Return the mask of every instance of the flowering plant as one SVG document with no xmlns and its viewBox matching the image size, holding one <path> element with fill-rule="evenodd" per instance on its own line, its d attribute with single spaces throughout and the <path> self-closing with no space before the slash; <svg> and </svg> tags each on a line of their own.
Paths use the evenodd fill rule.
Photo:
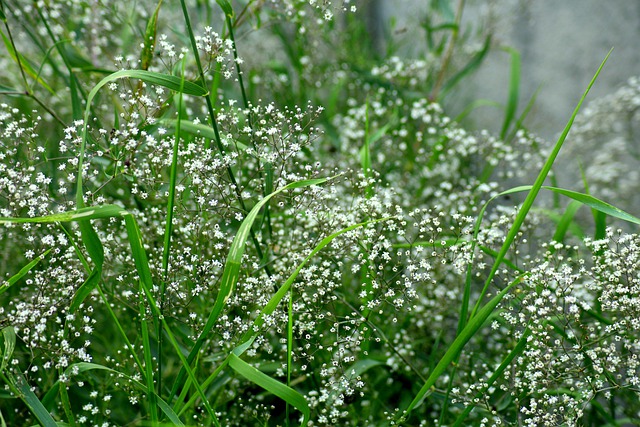
<svg viewBox="0 0 640 427">
<path fill-rule="evenodd" d="M 379 54 L 378 42 L 358 15 L 361 5 L 349 0 L 205 1 L 156 2 L 0 0 L 5 71 L 0 82 L 0 225 L 2 230 L 0 375 L 3 385 L 0 414 L 3 425 L 311 425 L 620 425 L 638 416 L 639 237 L 607 226 L 606 220 L 640 224 L 637 218 L 587 193 L 544 185 L 579 108 L 554 146 L 533 135 L 517 116 L 517 85 L 513 85 L 500 136 L 463 126 L 442 106 L 457 83 L 480 65 L 492 42 L 485 34 L 478 43 L 461 33 L 460 14 L 439 3 L 423 28 L 429 55 L 419 60 Z M 574 215 L 582 204 L 594 210 L 594 233 Z M 542 189 L 557 196 L 553 205 L 532 208 Z M 353 35 L 372 35 L 367 44 L 353 43 Z"/>
</svg>

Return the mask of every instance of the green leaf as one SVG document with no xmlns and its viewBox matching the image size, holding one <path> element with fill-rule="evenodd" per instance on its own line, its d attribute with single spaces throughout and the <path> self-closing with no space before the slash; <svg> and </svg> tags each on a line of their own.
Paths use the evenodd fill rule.
<svg viewBox="0 0 640 427">
<path fill-rule="evenodd" d="M 227 17 L 232 18 L 233 18 L 234 14 L 233 9 L 231 5 L 228 0 L 216 0 L 218 4 L 221 8 Z"/>
<path fill-rule="evenodd" d="M 144 40 L 143 48 L 140 57 L 142 70 L 148 70 L 149 67 L 153 58 L 153 52 L 156 42 L 157 25 L 158 17 L 161 8 L 162 0 L 159 0 L 154 13 L 150 17 L 147 23 Z"/>
<path fill-rule="evenodd" d="M 441 92 L 438 98 L 443 98 L 451 90 L 463 79 L 475 71 L 479 67 L 490 50 L 491 42 L 491 38 L 487 37 L 481 50 L 473 56 L 465 66 L 461 70 L 456 73 L 444 84 Z"/>
<path fill-rule="evenodd" d="M 59 53 L 63 55 L 66 60 L 69 67 L 74 69 L 85 70 L 92 70 L 95 68 L 93 63 L 80 51 L 73 45 L 68 41 L 64 41 L 66 42 L 60 44 Z"/>
<path fill-rule="evenodd" d="M 180 126 L 180 130 L 188 133 L 197 137 L 203 137 L 212 140 L 216 140 L 214 129 L 210 126 L 199 123 L 195 123 L 191 121 L 181 120 Z M 157 121 L 161 124 L 175 128 L 177 124 L 177 119 L 170 119 L 164 118 Z M 243 143 L 238 141 L 234 141 L 234 143 L 238 149 L 245 151 L 248 147 Z"/>
<path fill-rule="evenodd" d="M 557 242 L 563 242 L 565 236 L 567 232 L 571 227 L 573 223 L 573 219 L 578 210 L 582 205 L 582 203 L 576 200 L 572 200 L 566 208 L 564 213 L 558 222 L 556 228 L 556 230 L 553 236 L 553 240 Z M 582 231 L 577 227 L 573 227 L 573 232 L 576 237 L 582 238 L 583 236 Z"/>
<path fill-rule="evenodd" d="M 566 196 L 602 213 L 622 220 L 628 222 L 640 225 L 640 218 L 634 216 L 608 203 L 594 197 L 590 195 L 562 188 L 547 186 L 543 186 L 540 188 Z M 533 186 L 518 186 L 500 193 L 498 196 L 531 190 Z"/>
<path fill-rule="evenodd" d="M 511 70 L 508 99 L 505 110 L 505 115 L 503 125 L 500 134 L 500 138 L 504 140 L 506 137 L 510 126 L 515 116 L 518 105 L 520 81 L 520 55 L 518 51 L 512 48 L 506 47 L 503 49 L 511 55 Z"/>
<path fill-rule="evenodd" d="M 1 36 L 9 54 L 16 64 L 20 65 L 25 73 L 34 78 L 34 80 L 44 87 L 47 90 L 51 93 L 55 95 L 55 91 L 42 79 L 31 65 L 27 59 L 21 54 L 16 52 L 10 40 L 5 36 L 4 32 L 0 31 Z"/>
<path fill-rule="evenodd" d="M 547 177 L 564 142 L 579 111 L 581 106 L 604 66 L 612 51 L 611 49 L 604 59 L 582 95 L 567 124 L 543 166 L 534 183 L 530 188 L 529 193 L 525 199 L 510 229 L 491 269 L 485 281 L 484 286 L 472 311 L 470 317 L 474 316 L 482 303 L 483 296 L 485 295 L 499 267 L 516 237 L 543 184 Z M 460 321 L 464 321 L 462 315 Z M 463 307 L 463 312 L 467 311 Z"/>
<path fill-rule="evenodd" d="M 471 319 L 449 347 L 444 355 L 432 371 L 424 384 L 413 400 L 402 414 L 399 420 L 401 423 L 405 421 L 411 411 L 422 402 L 428 392 L 435 384 L 437 380 L 446 370 L 451 363 L 457 358 L 458 354 L 466 344 L 476 333 L 480 329 L 502 299 L 512 288 L 523 280 L 524 275 L 518 278 L 511 283 L 493 298 L 484 306 Z"/>
<path fill-rule="evenodd" d="M 303 415 L 303 419 L 301 425 L 306 425 L 310 417 L 310 410 L 306 399 L 298 392 L 284 384 L 268 376 L 245 362 L 233 353 L 229 354 L 229 366 L 246 379 L 279 397 L 300 411 Z"/>
<path fill-rule="evenodd" d="M 86 207 L 71 211 L 39 217 L 20 218 L 0 217 L 0 224 L 13 223 L 43 223 L 66 222 L 73 222 L 82 220 L 97 219 L 122 216 L 129 215 L 129 213 L 121 207 L 116 205 L 100 205 L 102 206 Z"/>
<path fill-rule="evenodd" d="M 38 420 L 43 427 L 57 427 L 57 424 L 48 411 L 34 393 L 22 374 L 18 374 L 14 377 L 13 375 L 7 375 L 12 384 L 20 394 L 20 397 L 24 402 L 32 413 Z"/>
<path fill-rule="evenodd" d="M 0 363 L 0 372 L 4 372 L 10 361 L 13 354 L 15 348 L 16 338 L 15 330 L 13 326 L 8 326 L 2 329 L 2 337 L 3 339 L 1 348 L 2 354 L 2 359 Z"/>
<path fill-rule="evenodd" d="M 16 274 L 0 285 L 0 294 L 4 293 L 7 290 L 19 280 L 23 277 L 34 267 L 42 260 L 48 255 L 51 249 L 49 249 L 35 259 L 30 262 L 25 266 Z"/>
<path fill-rule="evenodd" d="M 89 276 L 85 281 L 78 289 L 75 294 L 70 305 L 69 309 L 71 313 L 75 313 L 84 301 L 96 287 L 99 284 L 101 276 L 101 268 L 94 268 L 91 272 Z"/>
</svg>

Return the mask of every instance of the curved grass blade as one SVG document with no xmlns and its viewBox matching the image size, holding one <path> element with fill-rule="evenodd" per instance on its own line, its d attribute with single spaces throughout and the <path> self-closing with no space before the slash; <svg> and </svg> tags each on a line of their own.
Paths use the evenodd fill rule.
<svg viewBox="0 0 640 427">
<path fill-rule="evenodd" d="M 511 55 L 511 64 L 510 79 L 508 99 L 505 109 L 505 115 L 503 125 L 500 134 L 500 138 L 504 140 L 514 119 L 518 105 L 520 81 L 520 55 L 518 51 L 512 48 L 506 47 L 503 49 Z"/>
<path fill-rule="evenodd" d="M 470 318 L 476 314 L 489 287 L 503 259 L 506 255 L 517 235 L 543 184 L 553 165 L 558 154 L 585 99 L 608 59 L 612 51 L 611 49 L 603 60 L 580 99 L 569 120 L 563 131 L 546 161 L 523 203 L 510 229 L 491 269 L 486 279 L 485 284 L 471 313 Z M 466 313 L 466 308 L 463 307 L 463 312 Z M 465 322 L 465 319 L 461 318 L 461 322 Z"/>
<path fill-rule="evenodd" d="M 478 399 L 485 395 L 487 391 L 492 385 L 502 374 L 511 363 L 515 357 L 519 355 L 526 347 L 531 330 L 527 328 L 513 350 L 508 354 L 496 370 L 486 382 L 486 384 L 482 389 L 478 391 L 474 397 Z M 469 404 L 456 420 L 453 427 L 461 427 L 465 419 L 474 408 L 474 405 Z"/>
<path fill-rule="evenodd" d="M 253 324 L 242 337 L 239 344 L 234 348 L 233 353 L 237 356 L 242 355 L 251 345 L 258 334 L 256 331 L 264 322 L 264 317 L 273 313 L 282 300 L 287 294 L 303 267 L 308 263 L 310 259 L 330 243 L 338 236 L 345 233 L 369 224 L 388 220 L 392 218 L 382 218 L 376 220 L 355 224 L 338 231 L 324 238 L 298 266 L 276 293 L 272 296 L 268 303 L 264 306 L 257 318 L 254 320 Z M 203 389 L 207 387 L 213 382 L 228 363 L 228 356 L 202 384 Z M 193 403 L 194 397 L 184 406 L 187 407 Z"/>
<path fill-rule="evenodd" d="M 153 50 L 156 43 L 157 22 L 161 6 L 163 0 L 159 0 L 154 13 L 150 17 L 147 23 L 145 34 L 144 42 L 140 57 L 141 62 L 140 66 L 142 70 L 148 70 L 149 67 L 153 58 Z"/>
<path fill-rule="evenodd" d="M 30 262 L 25 266 L 17 273 L 6 281 L 0 285 L 0 295 L 6 291 L 19 280 L 23 277 L 34 267 L 42 260 L 48 255 L 51 250 L 50 248 L 43 253 L 35 259 Z"/>
<path fill-rule="evenodd" d="M 402 413 L 398 420 L 399 424 L 403 423 L 407 418 L 412 410 L 421 403 L 426 396 L 427 392 L 434 386 L 438 378 L 445 372 L 448 367 L 457 357 L 459 353 L 470 339 L 477 333 L 502 299 L 513 287 L 521 282 L 525 276 L 521 275 L 494 297 L 476 313 L 467 324 L 451 345 L 430 374 L 425 383 L 410 404 Z"/>
<path fill-rule="evenodd" d="M 274 196 L 284 191 L 315 185 L 318 185 L 336 177 L 297 181 L 289 184 L 262 198 L 252 209 L 243 221 L 231 245 L 224 269 L 218 294 L 216 300 L 205 325 L 198 337 L 194 345 L 187 358 L 188 364 L 192 363 L 219 317 L 226 302 L 231 295 L 238 280 L 240 273 L 240 267 L 247 240 L 254 222 L 261 208 Z M 184 374 L 181 369 L 172 391 L 172 395 L 175 395 L 177 388 L 184 378 Z"/>
<path fill-rule="evenodd" d="M 53 95 L 55 95 L 55 91 L 43 80 L 23 55 L 16 51 L 13 46 L 10 40 L 5 36 L 4 32 L 0 31 L 0 36 L 1 36 L 6 47 L 10 57 L 21 67 L 23 71 L 34 79 L 38 83 Z"/>
<path fill-rule="evenodd" d="M 272 378 L 245 362 L 233 353 L 230 353 L 228 365 L 246 379 L 279 397 L 300 411 L 303 415 L 303 419 L 300 425 L 306 425 L 310 417 L 310 410 L 307 401 L 300 393 L 280 382 Z"/>
<path fill-rule="evenodd" d="M 10 361 L 13 354 L 15 348 L 16 338 L 15 328 L 12 326 L 8 326 L 2 329 L 2 337 L 3 339 L 1 348 L 2 354 L 2 359 L 0 363 L 0 372 L 4 372 Z"/>
<path fill-rule="evenodd" d="M 6 381 L 8 380 L 10 386 L 16 394 L 26 405 L 43 427 L 57 427 L 58 425 L 54 419 L 35 394 L 31 389 L 31 387 L 22 374 L 15 375 L 7 373 L 2 375 Z"/>
<path fill-rule="evenodd" d="M 541 186 L 542 189 L 566 196 L 597 211 L 602 213 L 624 221 L 640 225 L 640 218 L 634 216 L 610 204 L 588 194 L 578 192 L 562 188 L 547 186 Z M 529 191 L 534 187 L 532 186 L 518 186 L 500 193 L 498 196 L 520 192 Z M 492 201 L 495 197 L 491 199 Z"/>
</svg>

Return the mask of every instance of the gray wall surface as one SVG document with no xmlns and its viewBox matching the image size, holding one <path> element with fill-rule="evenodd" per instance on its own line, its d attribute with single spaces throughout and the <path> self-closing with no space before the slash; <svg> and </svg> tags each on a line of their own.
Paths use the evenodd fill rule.
<svg viewBox="0 0 640 427">
<path fill-rule="evenodd" d="M 614 51 L 588 99 L 593 99 L 613 92 L 632 76 L 640 74 L 640 0 L 468 0 L 463 17 L 463 28 L 489 25 L 495 44 L 516 48 L 522 54 L 521 89 L 522 108 L 540 86 L 535 108 L 528 122 L 529 128 L 546 138 L 552 138 L 561 132 L 574 107 L 609 48 L 614 47 Z M 466 84 L 458 102 L 462 105 L 472 100 L 484 98 L 504 102 L 507 95 L 510 61 L 509 55 L 499 49 L 493 49 L 484 64 L 471 81 Z M 385 0 L 378 3 L 386 17 L 397 15 L 399 27 L 415 28 L 427 11 L 428 0 Z M 485 110 L 474 115 L 487 128 L 495 130 L 501 123 L 500 112 Z M 459 1 L 452 0 L 454 8 Z"/>
</svg>

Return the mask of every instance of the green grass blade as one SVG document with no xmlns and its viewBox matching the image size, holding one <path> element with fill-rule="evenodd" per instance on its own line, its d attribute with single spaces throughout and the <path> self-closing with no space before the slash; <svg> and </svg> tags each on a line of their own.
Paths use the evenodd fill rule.
<svg viewBox="0 0 640 427">
<path fill-rule="evenodd" d="M 128 212 L 121 207 L 116 205 L 100 205 L 102 206 L 86 207 L 61 213 L 38 217 L 18 218 L 4 217 L 0 217 L 0 224 L 13 223 L 44 223 L 67 222 L 73 222 L 88 219 L 100 219 L 128 215 Z"/>
<path fill-rule="evenodd" d="M 57 423 L 32 390 L 31 387 L 22 374 L 18 374 L 14 377 L 12 374 L 6 374 L 9 380 L 17 391 L 19 396 L 43 427 L 57 427 Z"/>
<path fill-rule="evenodd" d="M 216 0 L 216 1 L 223 11 L 228 18 L 233 18 L 234 14 L 233 9 L 231 5 L 228 0 Z"/>
<path fill-rule="evenodd" d="M 484 60 L 490 49 L 491 43 L 491 38 L 487 37 L 481 50 L 473 56 L 465 66 L 451 77 L 443 86 L 442 90 L 438 98 L 441 99 L 445 97 L 447 93 L 453 89 L 457 84 L 467 76 L 471 74 L 476 70 L 477 70 Z"/>
<path fill-rule="evenodd" d="M 16 335 L 15 330 L 13 326 L 8 326 L 2 329 L 2 343 L 1 347 L 2 355 L 2 359 L 0 362 L 0 372 L 4 372 L 10 361 L 14 351 L 16 342 Z"/>
<path fill-rule="evenodd" d="M 571 225 L 573 224 L 573 219 L 575 215 L 579 209 L 582 205 L 582 203 L 576 200 L 569 203 L 564 213 L 558 222 L 556 229 L 553 236 L 553 240 L 557 242 L 563 242 L 567 232 L 571 229 Z M 580 238 L 584 236 L 578 235 L 576 236 Z"/>
<path fill-rule="evenodd" d="M 185 120 L 181 120 L 180 128 L 182 132 L 186 132 L 192 135 L 206 138 L 210 140 L 215 140 L 216 138 L 215 132 L 213 128 L 207 125 Z M 175 128 L 178 120 L 174 119 L 163 118 L 157 121 L 164 125 Z M 243 152 L 249 147 L 243 143 L 238 141 L 234 141 L 235 146 Z"/>
<path fill-rule="evenodd" d="M 301 425 L 306 425 L 310 417 L 310 410 L 307 401 L 300 393 L 280 382 L 268 376 L 254 367 L 248 364 L 233 353 L 229 355 L 229 366 L 246 379 L 279 397 L 289 404 L 293 406 L 303 414 L 303 419 Z"/>
<path fill-rule="evenodd" d="M 261 208 L 274 196 L 284 191 L 315 185 L 321 184 L 332 178 L 321 178 L 317 179 L 304 180 L 291 183 L 268 195 L 259 201 L 244 219 L 231 245 L 224 269 L 218 294 L 216 300 L 205 325 L 198 337 L 187 359 L 188 363 L 192 363 L 217 320 L 227 300 L 231 295 L 239 277 L 242 258 L 251 228 Z M 182 369 L 174 385 L 172 395 L 174 395 L 177 388 L 184 378 L 184 374 Z"/>
<path fill-rule="evenodd" d="M 74 295 L 71 303 L 69 309 L 71 313 L 75 313 L 84 301 L 98 285 L 100 281 L 101 275 L 101 268 L 94 268 L 90 273 L 88 277 L 82 285 L 78 289 Z"/>
<path fill-rule="evenodd" d="M 481 399 L 487 392 L 487 391 L 502 374 L 511 363 L 515 357 L 522 353 L 526 347 L 531 330 L 527 328 L 513 350 L 508 354 L 496 370 L 486 382 L 486 384 L 473 398 Z M 453 427 L 461 427 L 467 415 L 474 409 L 474 405 L 469 404 L 456 420 Z"/>
<path fill-rule="evenodd" d="M 628 222 L 635 224 L 640 225 L 640 218 L 632 215 L 610 204 L 588 194 L 578 192 L 562 188 L 547 186 L 542 186 L 541 189 L 547 190 L 570 198 L 606 215 Z M 498 196 L 520 192 L 529 191 L 534 187 L 532 186 L 519 186 L 500 193 Z"/>
<path fill-rule="evenodd" d="M 42 254 L 30 262 L 25 266 L 17 273 L 11 277 L 6 281 L 0 285 L 0 295 L 6 291 L 24 276 L 42 260 L 50 253 L 51 249 L 48 249 Z"/>
<path fill-rule="evenodd" d="M 512 123 L 515 116 L 518 105 L 520 82 L 520 64 L 521 64 L 519 52 L 512 48 L 507 47 L 503 49 L 511 55 L 511 67 L 508 100 L 505 109 L 505 115 L 503 125 L 500 134 L 500 138 L 504 140 Z"/>
<path fill-rule="evenodd" d="M 444 374 L 449 365 L 456 359 L 459 353 L 470 339 L 477 333 L 502 299 L 512 288 L 523 280 L 524 276 L 520 276 L 493 298 L 473 316 L 459 335 L 456 338 L 430 374 L 425 383 L 410 404 L 403 412 L 398 421 L 401 423 L 404 422 L 414 408 L 421 402 L 440 376 Z"/>
<path fill-rule="evenodd" d="M 140 62 L 141 60 L 140 68 L 143 70 L 148 70 L 153 58 L 154 48 L 156 43 L 157 23 L 160 10 L 163 0 L 159 0 L 154 13 L 149 18 L 146 28 L 144 38 L 143 47 L 140 56 Z"/>
<path fill-rule="evenodd" d="M 489 274 L 475 306 L 471 313 L 471 318 L 476 314 L 489 287 L 502 261 L 516 237 L 543 184 L 553 165 L 558 154 L 585 99 L 600 73 L 613 50 L 610 50 L 604 59 L 581 97 L 568 122 L 550 154 L 538 176 L 530 190 L 517 215 L 513 224 L 508 233 Z"/>
<path fill-rule="evenodd" d="M 0 31 L 0 35 L 1 35 L 6 48 L 10 56 L 18 65 L 22 67 L 22 70 L 53 95 L 55 95 L 55 91 L 40 77 L 36 71 L 27 60 L 24 56 L 15 50 L 10 40 L 5 36 L 4 32 Z"/>
</svg>

